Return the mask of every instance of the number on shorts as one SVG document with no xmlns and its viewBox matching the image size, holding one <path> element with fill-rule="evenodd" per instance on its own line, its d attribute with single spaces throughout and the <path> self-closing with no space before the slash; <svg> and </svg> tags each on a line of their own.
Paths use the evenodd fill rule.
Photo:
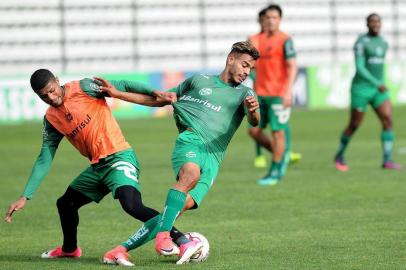
<svg viewBox="0 0 406 270">
<path fill-rule="evenodd" d="M 137 170 L 135 166 L 128 162 L 123 161 L 119 161 L 115 163 L 110 167 L 116 168 L 118 170 L 122 170 L 127 177 L 137 182 L 138 182 L 137 175 Z"/>
<path fill-rule="evenodd" d="M 279 104 L 275 104 L 271 106 L 276 115 L 280 124 L 286 124 L 288 121 L 290 117 L 291 110 L 290 107 L 285 108 L 283 105 Z"/>
</svg>

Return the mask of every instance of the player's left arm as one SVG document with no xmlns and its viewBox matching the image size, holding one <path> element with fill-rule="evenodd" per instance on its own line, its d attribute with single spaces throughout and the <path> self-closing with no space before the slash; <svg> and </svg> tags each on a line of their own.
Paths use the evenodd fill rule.
<svg viewBox="0 0 406 270">
<path fill-rule="evenodd" d="M 296 51 L 294 47 L 292 39 L 291 40 L 290 38 L 285 41 L 284 46 L 284 55 L 287 67 L 287 72 L 288 80 L 287 84 L 283 98 L 283 103 L 284 107 L 289 107 L 292 105 L 293 91 L 293 85 L 296 79 L 298 71 L 298 68 L 296 58 Z"/>
<path fill-rule="evenodd" d="M 162 106 L 170 104 L 176 101 L 176 96 L 174 93 L 170 93 L 154 89 L 144 84 L 138 82 L 132 81 L 108 81 L 102 78 L 96 77 L 95 80 L 99 86 L 100 91 L 108 96 L 116 98 L 133 103 L 143 105 L 156 107 L 157 106 Z"/>
<path fill-rule="evenodd" d="M 258 125 L 260 120 L 260 115 L 258 111 L 259 107 L 259 104 L 256 97 L 254 93 L 250 90 L 249 94 L 245 97 L 244 102 L 244 110 L 247 116 L 247 119 L 250 125 L 254 126 L 254 127 Z"/>
</svg>

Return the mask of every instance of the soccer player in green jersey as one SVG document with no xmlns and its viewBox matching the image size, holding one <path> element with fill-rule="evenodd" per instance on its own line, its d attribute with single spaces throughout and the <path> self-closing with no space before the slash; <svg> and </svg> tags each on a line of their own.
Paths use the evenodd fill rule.
<svg viewBox="0 0 406 270">
<path fill-rule="evenodd" d="M 393 145 L 395 136 L 392 127 L 392 106 L 387 92 L 387 88 L 384 83 L 384 59 L 388 46 L 387 42 L 380 36 L 381 22 L 381 18 L 378 14 L 372 13 L 366 19 L 368 32 L 359 36 L 355 44 L 354 48 L 356 72 L 352 81 L 351 90 L 351 113 L 349 122 L 342 134 L 340 140 L 339 148 L 335 156 L 335 166 L 338 171 L 347 171 L 350 167 L 345 163 L 344 154 L 353 135 L 360 125 L 364 117 L 368 104 L 372 106 L 376 113 L 382 125 L 381 139 L 383 150 L 383 159 L 382 168 L 387 169 L 399 169 L 402 167 L 392 160 Z"/>
<path fill-rule="evenodd" d="M 176 140 L 172 156 L 172 165 L 177 181 L 168 192 L 163 214 L 148 221 L 131 237 L 113 250 L 107 252 L 105 256 L 118 256 L 123 252 L 136 248 L 156 237 L 155 250 L 160 253 L 173 246 L 172 239 L 169 232 L 178 216 L 184 211 L 199 207 L 215 180 L 226 149 L 231 139 L 246 115 L 250 124 L 256 126 L 259 122 L 258 103 L 252 90 L 241 84 L 249 74 L 259 56 L 258 51 L 247 41 L 235 43 L 227 57 L 226 65 L 221 74 L 216 76 L 196 75 L 191 77 L 170 91 L 175 92 L 177 96 L 177 102 L 173 103 L 174 117 L 180 134 Z M 176 264 L 187 263 L 193 255 L 203 247 L 199 241 L 192 241 L 180 247 L 179 259 Z M 107 91 L 111 96 L 133 102 L 132 94 L 117 91 L 105 81 L 106 86 L 101 89 Z"/>
<path fill-rule="evenodd" d="M 118 199 L 124 211 L 133 217 L 144 222 L 158 215 L 157 211 L 143 205 L 140 192 L 139 173 L 139 164 L 136 156 L 130 145 L 126 141 L 105 100 L 106 94 L 100 91 L 98 82 L 91 79 L 69 82 L 61 86 L 58 79 L 47 69 L 39 69 L 32 74 L 30 81 L 33 90 L 44 102 L 50 105 L 43 120 L 43 140 L 40 153 L 33 167 L 25 188 L 20 198 L 9 206 L 4 220 L 10 224 L 13 213 L 24 208 L 28 200 L 32 199 L 35 192 L 49 171 L 60 141 L 65 137 L 79 152 L 90 160 L 91 165 L 84 170 L 69 186 L 64 195 L 57 200 L 57 206 L 63 234 L 63 245 L 43 253 L 41 257 L 47 259 L 65 257 L 78 258 L 83 253 L 77 243 L 77 227 L 79 223 L 78 209 L 92 201 L 98 202 L 106 195 L 111 192 L 114 198 Z M 147 105 L 162 106 L 176 100 L 176 94 L 160 92 L 136 82 L 126 81 L 111 81 L 119 91 L 133 91 L 135 103 Z M 175 229 L 172 229 L 172 236 L 179 239 L 187 238 Z M 119 263 L 121 259 L 127 258 L 125 252 L 122 258 L 117 258 L 111 263 Z"/>
</svg>

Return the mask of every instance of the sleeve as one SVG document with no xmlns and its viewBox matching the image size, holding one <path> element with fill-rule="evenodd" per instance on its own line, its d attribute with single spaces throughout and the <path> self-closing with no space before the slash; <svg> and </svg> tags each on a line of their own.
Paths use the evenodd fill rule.
<svg viewBox="0 0 406 270">
<path fill-rule="evenodd" d="M 172 92 L 173 92 L 177 94 L 177 97 L 179 97 L 185 93 L 187 91 L 192 88 L 193 80 L 194 76 L 192 76 L 184 81 L 176 87 L 172 88 L 167 91 Z"/>
<path fill-rule="evenodd" d="M 354 46 L 355 64 L 356 70 L 356 74 L 360 76 L 362 78 L 372 84 L 376 87 L 378 87 L 383 83 L 374 77 L 369 71 L 366 67 L 366 61 L 364 43 L 363 45 L 362 39 L 358 39 Z"/>
<path fill-rule="evenodd" d="M 284 56 L 285 60 L 293 58 L 295 58 L 297 53 L 294 47 L 293 40 L 290 38 L 288 38 L 284 43 Z"/>
<path fill-rule="evenodd" d="M 124 92 L 130 92 L 149 95 L 151 96 L 154 89 L 145 84 L 136 81 L 122 80 L 110 80 L 111 84 L 118 90 Z M 97 98 L 102 98 L 108 96 L 108 95 L 100 90 L 100 86 L 97 81 L 89 78 L 85 78 L 80 81 L 80 85 L 82 90 L 90 96 Z"/>
<path fill-rule="evenodd" d="M 22 195 L 28 199 L 32 198 L 35 192 L 48 172 L 52 163 L 53 159 L 59 144 L 63 137 L 63 135 L 56 130 L 44 117 L 43 126 L 43 140 L 41 149 L 40 153 L 35 162 L 32 169 L 31 173 L 29 177 Z"/>
</svg>

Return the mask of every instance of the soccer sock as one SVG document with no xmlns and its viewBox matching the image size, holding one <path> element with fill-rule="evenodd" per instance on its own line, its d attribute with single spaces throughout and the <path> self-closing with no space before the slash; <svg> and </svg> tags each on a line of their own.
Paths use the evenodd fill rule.
<svg viewBox="0 0 406 270">
<path fill-rule="evenodd" d="M 185 243 L 191 242 L 190 241 L 183 233 L 179 231 L 174 227 L 173 227 L 170 233 L 170 235 L 174 242 L 179 246 Z"/>
<path fill-rule="evenodd" d="M 142 227 L 135 232 L 129 239 L 122 243 L 122 247 L 123 245 L 128 251 L 139 247 L 146 243 L 155 238 L 156 234 L 158 233 L 159 225 L 158 225 L 162 215 L 160 214 L 151 219 L 144 223 Z"/>
<path fill-rule="evenodd" d="M 160 228 L 159 231 L 170 231 L 178 215 L 183 208 L 185 204 L 187 195 L 184 193 L 175 189 L 170 189 L 168 193 L 167 197 L 163 214 L 159 224 Z"/>
<path fill-rule="evenodd" d="M 277 178 L 280 178 L 281 176 L 281 167 L 282 161 L 278 162 L 274 161 L 273 160 L 269 171 L 269 176 Z"/>
<path fill-rule="evenodd" d="M 391 161 L 392 159 L 393 146 L 394 138 L 394 132 L 391 130 L 383 130 L 381 134 L 381 139 L 383 150 L 383 162 Z"/>
<path fill-rule="evenodd" d="M 338 150 L 335 157 L 338 158 L 342 158 L 347 147 L 349 142 L 350 142 L 351 138 L 351 136 L 348 136 L 344 134 L 343 133 L 340 139 L 339 149 Z"/>
<path fill-rule="evenodd" d="M 261 145 L 257 142 L 256 143 L 255 147 L 256 145 L 256 155 L 257 157 L 262 155 Z"/>
<path fill-rule="evenodd" d="M 280 163 L 281 163 L 280 168 L 280 178 L 282 178 L 285 174 L 289 165 L 290 161 L 290 151 L 286 150 L 285 150 L 284 154 Z"/>
</svg>

